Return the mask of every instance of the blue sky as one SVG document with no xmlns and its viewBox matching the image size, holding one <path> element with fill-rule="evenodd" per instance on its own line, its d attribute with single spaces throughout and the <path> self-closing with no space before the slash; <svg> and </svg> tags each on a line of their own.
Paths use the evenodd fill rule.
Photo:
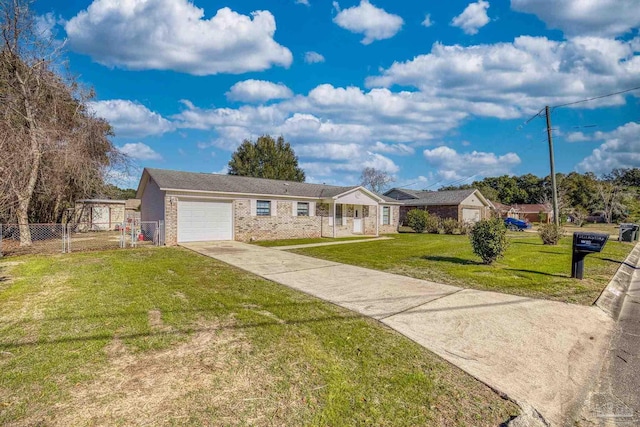
<svg viewBox="0 0 640 427">
<path fill-rule="evenodd" d="M 262 1 L 146 0 L 40 0 L 33 4 L 43 30 L 52 29 L 57 38 L 65 40 L 70 69 L 81 81 L 95 88 L 97 98 L 91 105 L 96 114 L 109 120 L 115 131 L 114 143 L 133 158 L 138 168 L 153 167 L 223 174 L 232 152 L 246 138 L 254 140 L 261 134 L 283 135 L 293 146 L 310 181 L 346 185 L 357 183 L 362 169 L 368 165 L 395 175 L 397 185 L 417 189 L 470 182 L 488 175 L 533 173 L 544 177 L 549 167 L 544 117 L 527 120 L 547 105 L 559 105 L 640 86 L 640 8 L 637 0 L 494 0 L 433 2 L 394 0 L 347 1 L 295 0 Z M 615 167 L 640 167 L 640 90 L 552 110 L 557 171 L 606 173 Z M 139 169 L 119 179 L 119 185 L 136 187 Z"/>
</svg>

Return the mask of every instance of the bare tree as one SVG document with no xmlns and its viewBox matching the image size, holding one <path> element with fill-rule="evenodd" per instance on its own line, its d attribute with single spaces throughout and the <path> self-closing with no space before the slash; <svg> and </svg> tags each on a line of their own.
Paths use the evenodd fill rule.
<svg viewBox="0 0 640 427">
<path fill-rule="evenodd" d="M 47 205 L 50 212 L 60 211 L 65 192 L 69 193 L 70 187 L 82 188 L 83 192 L 101 183 L 103 171 L 113 160 L 117 160 L 118 152 L 109 140 L 110 128 L 106 122 L 96 118 L 87 110 L 86 101 L 92 94 L 84 90 L 72 79 L 61 74 L 58 50 L 52 37 L 44 37 L 36 25 L 27 0 L 0 0 L 0 147 L 2 151 L 0 166 L 3 177 L 0 181 L 0 200 L 6 208 L 1 214 L 15 218 L 19 225 L 21 245 L 31 245 L 31 238 L 28 222 L 43 216 L 37 212 Z"/>
<path fill-rule="evenodd" d="M 361 185 L 375 192 L 382 193 L 395 179 L 389 173 L 370 167 L 366 167 L 361 174 Z"/>
<path fill-rule="evenodd" d="M 622 200 L 624 196 L 622 186 L 613 181 L 600 180 L 596 185 L 597 191 L 597 196 L 596 205 L 601 208 L 606 222 L 611 223 L 615 214 L 620 214 L 624 211 L 625 207 L 622 203 Z"/>
</svg>

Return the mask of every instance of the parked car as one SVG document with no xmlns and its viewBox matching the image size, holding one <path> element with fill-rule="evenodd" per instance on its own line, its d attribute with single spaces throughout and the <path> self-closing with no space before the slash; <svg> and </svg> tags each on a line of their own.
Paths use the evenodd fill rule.
<svg viewBox="0 0 640 427">
<path fill-rule="evenodd" d="M 503 221 L 505 222 L 505 226 L 510 230 L 515 231 L 523 231 L 532 227 L 532 225 L 528 222 L 527 221 L 514 218 L 507 218 Z"/>
</svg>

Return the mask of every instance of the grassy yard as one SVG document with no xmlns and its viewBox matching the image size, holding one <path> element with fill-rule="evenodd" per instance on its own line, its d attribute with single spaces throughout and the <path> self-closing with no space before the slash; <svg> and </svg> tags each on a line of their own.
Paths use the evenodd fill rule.
<svg viewBox="0 0 640 427">
<path fill-rule="evenodd" d="M 43 425 L 270 425 L 377 425 L 498 425 L 518 410 L 477 381 L 416 344 L 372 320 L 190 252 L 173 248 L 142 249 L 0 259 L 0 425 L 24 426 Z"/>
<path fill-rule="evenodd" d="M 253 242 L 253 244 L 264 247 L 274 247 L 306 244 L 323 243 L 338 242 L 343 241 L 358 240 L 375 238 L 377 236 L 350 236 L 352 237 L 332 238 L 317 238 L 295 239 L 287 239 L 267 241 L 261 241 Z"/>
<path fill-rule="evenodd" d="M 404 234 L 393 235 L 394 239 L 356 244 L 299 249 L 293 252 L 302 254 L 448 284 L 484 290 L 488 290 L 588 305 L 594 302 L 632 248 L 632 244 L 609 241 L 602 253 L 589 255 L 585 262 L 585 280 L 570 279 L 571 267 L 571 237 L 563 238 L 558 246 L 544 246 L 537 234 L 523 233 L 510 233 L 510 246 L 504 258 L 490 266 L 481 264 L 472 251 L 468 237 L 458 235 Z"/>
</svg>

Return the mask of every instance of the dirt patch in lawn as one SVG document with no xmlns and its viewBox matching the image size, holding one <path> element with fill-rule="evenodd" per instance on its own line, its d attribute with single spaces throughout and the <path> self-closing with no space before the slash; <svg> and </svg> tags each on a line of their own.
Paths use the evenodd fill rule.
<svg viewBox="0 0 640 427">
<path fill-rule="evenodd" d="M 20 425 L 40 424 L 61 426 L 78 425 L 164 425 L 168 424 L 271 425 L 283 424 L 304 410 L 301 406 L 302 400 L 295 390 L 277 391 L 272 386 L 276 381 L 266 367 L 270 364 L 265 355 L 255 354 L 244 335 L 230 323 L 224 324 L 200 324 L 188 341 L 160 351 L 132 353 L 121 338 L 115 337 L 104 349 L 109 363 L 91 383 L 77 384 L 65 401 L 50 408 L 47 414 L 25 420 Z M 149 312 L 150 319 L 156 315 Z"/>
</svg>

